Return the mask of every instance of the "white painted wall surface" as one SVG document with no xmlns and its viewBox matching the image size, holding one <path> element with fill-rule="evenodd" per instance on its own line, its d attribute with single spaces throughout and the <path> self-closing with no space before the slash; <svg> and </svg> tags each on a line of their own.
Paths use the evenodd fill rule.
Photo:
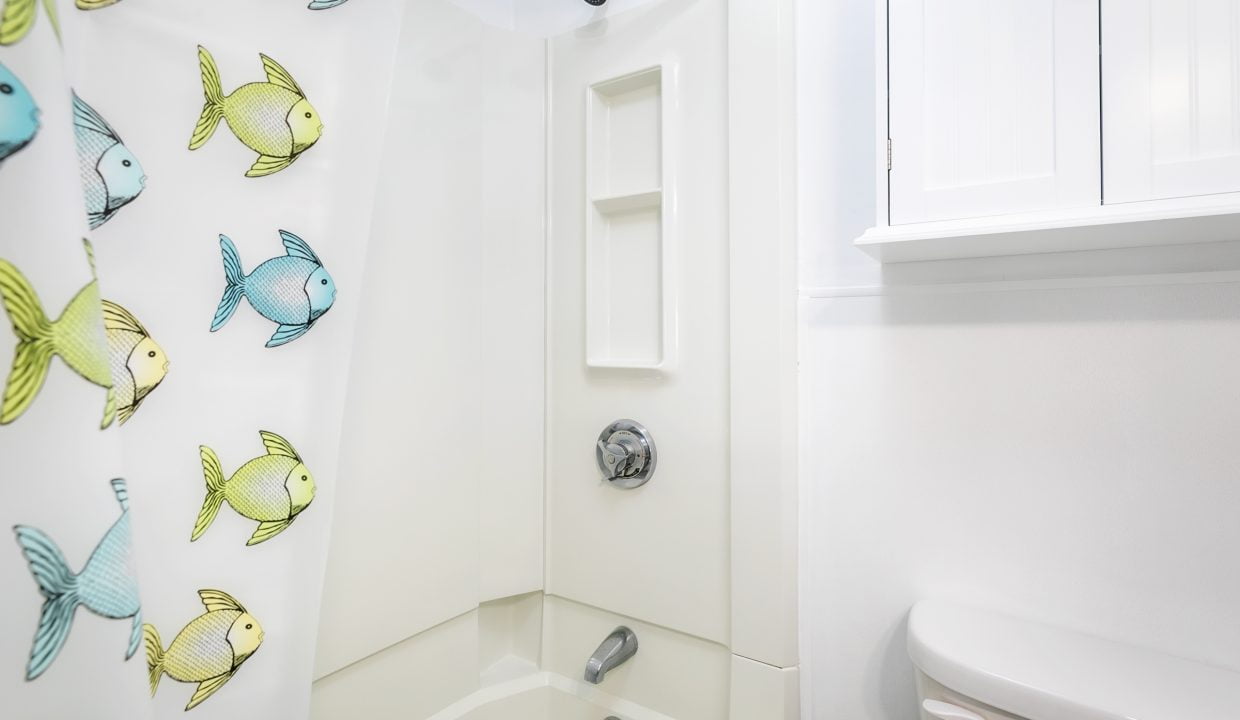
<svg viewBox="0 0 1240 720">
<path fill-rule="evenodd" d="M 832 3 L 800 2 L 800 85 L 802 314 L 802 717 L 820 719 L 913 720 L 916 716 L 912 669 L 904 649 L 904 616 L 913 602 L 928 595 L 953 598 L 1225 666 L 1240 667 L 1240 576 L 1233 572 L 1240 562 L 1240 460 L 1233 431 L 1240 423 L 1240 283 L 1192 283 L 1196 275 L 1102 281 L 1077 279 L 1069 258 L 927 266 L 911 273 L 883 271 L 850 244 L 872 221 L 872 157 L 871 113 L 872 101 L 873 4 L 864 0 Z M 981 291 L 953 283 L 953 273 L 990 282 Z M 1003 277 L 1041 277 L 1045 279 L 1004 284 Z"/>
<path fill-rule="evenodd" d="M 339 487 L 321 619 L 316 673 L 319 677 L 476 607 L 480 600 L 538 590 L 542 588 L 543 152 L 544 42 L 490 26 L 446 0 L 409 1 L 395 77 L 385 163 L 376 202 L 366 283 L 383 291 L 369 293 L 360 314 L 343 437 Z"/>
<path fill-rule="evenodd" d="M 911 669 L 904 650 L 904 614 L 918 598 L 945 596 L 1223 666 L 1240 668 L 1240 576 L 1233 571 L 1240 560 L 1240 460 L 1233 431 L 1240 423 L 1240 283 L 830 299 L 805 302 L 804 387 L 808 557 L 804 617 L 812 661 L 812 700 L 815 718 L 915 718 Z"/>
<path fill-rule="evenodd" d="M 805 239 L 799 246 L 800 284 L 803 289 L 825 285 L 867 287 L 880 281 L 881 267 L 873 258 L 855 249 L 850 241 L 876 222 L 875 193 L 876 168 L 874 145 L 877 117 L 875 108 L 874 3 L 869 0 L 840 0 L 836 2 L 796 0 L 797 32 L 796 42 L 797 68 L 798 228 Z M 811 241 L 812 236 L 830 236 L 831 242 Z"/>
</svg>

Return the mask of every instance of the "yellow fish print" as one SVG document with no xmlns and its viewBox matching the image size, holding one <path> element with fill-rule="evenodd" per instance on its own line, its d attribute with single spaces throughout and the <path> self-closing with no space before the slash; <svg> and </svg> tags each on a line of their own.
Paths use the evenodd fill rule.
<svg viewBox="0 0 1240 720">
<path fill-rule="evenodd" d="M 196 150 L 208 141 L 223 117 L 236 137 L 246 146 L 259 153 L 259 158 L 246 173 L 246 177 L 259 177 L 272 174 L 288 167 L 321 137 L 323 126 L 318 115 L 300 87 L 288 72 L 272 59 L 259 53 L 268 81 L 251 83 L 239 87 L 230 95 L 224 96 L 217 67 L 210 53 L 200 45 L 198 50 L 205 100 L 205 104 L 189 145 L 189 150 Z"/>
<path fill-rule="evenodd" d="M 110 6 L 120 2 L 120 0 L 76 0 L 76 8 L 83 10 L 94 10 Z"/>
<path fill-rule="evenodd" d="M 27 410 L 42 387 L 54 356 L 59 356 L 69 368 L 90 382 L 107 390 L 102 429 L 110 426 L 117 414 L 108 349 L 103 330 L 101 304 L 97 279 L 93 279 L 79 291 L 56 320 L 48 319 L 33 287 L 17 268 L 7 261 L 0 259 L 0 295 L 18 341 L 11 372 L 7 380 L 0 409 L 0 425 L 12 423 Z M 89 243 L 84 240 L 93 277 L 94 273 L 93 252 Z"/>
<path fill-rule="evenodd" d="M 198 592 L 207 612 L 192 621 L 175 637 L 166 651 L 155 627 L 148 623 L 143 627 L 151 693 L 153 697 L 164 674 L 179 682 L 199 684 L 185 708 L 186 712 L 199 705 L 231 679 L 238 669 L 260 646 L 264 638 L 264 632 L 256 619 L 234 598 L 219 590 L 203 589 Z"/>
<path fill-rule="evenodd" d="M 145 399 L 164 379 L 170 365 L 164 350 L 150 336 L 144 327 L 127 309 L 107 300 L 102 300 L 105 333 L 108 346 L 114 394 L 118 407 L 118 417 L 120 424 L 126 423 Z"/>
<path fill-rule="evenodd" d="M 37 15 L 37 0 L 0 0 L 0 45 L 11 45 L 17 43 L 25 37 L 33 26 Z M 59 38 L 59 26 L 55 0 L 44 0 L 44 6 L 55 33 Z"/>
<path fill-rule="evenodd" d="M 218 457 L 210 447 L 200 446 L 200 453 L 207 490 L 207 494 L 192 533 L 191 542 L 198 540 L 213 522 L 224 500 L 240 515 L 260 523 L 246 545 L 251 546 L 266 541 L 284 531 L 313 500 L 316 490 L 314 478 L 292 446 L 283 438 L 271 432 L 259 431 L 268 453 L 245 463 L 231 478 L 225 479 Z"/>
</svg>

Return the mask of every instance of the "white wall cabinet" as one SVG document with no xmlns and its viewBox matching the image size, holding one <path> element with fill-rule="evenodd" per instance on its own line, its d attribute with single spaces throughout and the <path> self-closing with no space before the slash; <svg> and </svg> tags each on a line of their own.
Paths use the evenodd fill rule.
<svg viewBox="0 0 1240 720">
<path fill-rule="evenodd" d="M 856 244 L 884 262 L 910 261 L 1217 242 L 1240 242 L 1240 0 L 882 0 L 878 1 L 878 222 Z"/>
<path fill-rule="evenodd" d="M 1103 65 L 1102 74 L 1105 157 L 1105 197 L 1107 204 L 1240 191 L 1240 0 L 1102 0 Z"/>
<path fill-rule="evenodd" d="M 1100 201 L 1098 47 L 1098 12 L 1095 0 L 890 0 L 890 136 L 892 144 L 890 221 L 893 225 L 1055 208 L 1097 205 Z"/>
</svg>

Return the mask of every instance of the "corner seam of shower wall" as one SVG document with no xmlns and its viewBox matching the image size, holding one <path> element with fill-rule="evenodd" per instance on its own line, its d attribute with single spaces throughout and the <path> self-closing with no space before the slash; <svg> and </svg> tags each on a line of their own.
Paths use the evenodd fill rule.
<svg viewBox="0 0 1240 720">
<path fill-rule="evenodd" d="M 544 83 L 543 102 L 543 222 L 542 234 L 543 260 L 543 303 L 542 314 L 543 352 L 543 397 L 542 420 L 543 456 L 542 479 L 542 529 L 541 592 L 544 598 L 540 615 L 540 636 L 537 661 L 539 667 L 546 667 L 545 644 L 546 612 L 545 598 L 549 584 L 550 561 L 549 552 L 550 543 L 548 518 L 550 514 L 548 486 L 551 460 L 550 431 L 550 364 L 552 335 L 550 317 L 550 289 L 551 255 L 549 248 L 551 233 L 552 148 L 551 141 L 553 132 L 551 107 L 553 86 L 552 81 L 553 64 L 552 60 L 553 46 L 550 38 L 543 38 Z"/>
<path fill-rule="evenodd" d="M 550 479 L 551 451 L 550 413 L 552 385 L 550 381 L 551 346 L 553 335 L 550 315 L 552 258 L 550 251 L 550 240 L 552 231 L 551 198 L 553 184 L 552 169 L 552 153 L 553 47 L 550 37 L 543 40 L 544 70 L 543 127 L 544 132 L 543 175 L 543 321 L 542 325 L 543 339 L 543 501 L 542 592 L 547 593 L 550 576 L 549 538 L 550 495 L 548 485 Z M 543 659 L 540 652 L 540 665 Z"/>
<path fill-rule="evenodd" d="M 798 519 L 797 278 L 795 96 L 795 0 L 728 0 L 731 332 L 732 648 L 734 655 L 777 668 L 790 669 L 799 664 L 797 611 Z"/>
<path fill-rule="evenodd" d="M 801 664 L 799 622 L 800 475 L 797 184 L 795 0 L 728 0 L 730 368 L 731 498 L 731 668 L 729 708 L 731 718 L 763 717 L 773 720 L 797 720 L 801 715 Z"/>
</svg>

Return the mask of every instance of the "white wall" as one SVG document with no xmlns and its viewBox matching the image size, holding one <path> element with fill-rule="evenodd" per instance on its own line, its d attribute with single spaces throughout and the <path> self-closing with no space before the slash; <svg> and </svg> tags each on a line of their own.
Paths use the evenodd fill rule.
<svg viewBox="0 0 1240 720">
<path fill-rule="evenodd" d="M 371 290 L 360 314 L 343 437 L 337 501 L 320 626 L 316 675 L 320 677 L 470 610 L 485 600 L 542 588 L 543 153 L 544 44 L 488 25 L 446 0 L 409 1 L 395 74 L 385 163 L 376 200 L 366 283 Z"/>
<path fill-rule="evenodd" d="M 727 3 L 723 0 L 665 0 L 625 12 L 585 32 L 560 36 L 551 41 L 551 164 L 548 282 L 548 356 L 547 593 L 727 645 L 729 641 L 729 552 L 727 138 Z M 627 281 L 635 288 L 648 277 L 667 278 L 660 300 L 676 328 L 675 362 L 659 371 L 586 367 L 587 291 L 586 259 L 587 192 L 586 99 L 589 85 L 663 64 L 662 107 L 665 119 L 662 138 L 651 138 L 665 163 L 659 182 L 666 186 L 665 232 L 658 238 L 665 264 Z M 603 482 L 593 451 L 600 431 L 619 418 L 631 418 L 649 427 L 658 449 L 658 466 L 648 485 L 624 491 Z M 593 235 L 595 261 L 624 236 L 618 231 L 607 241 Z"/>
<path fill-rule="evenodd" d="M 803 425 L 803 703 L 805 718 L 915 719 L 913 676 L 904 648 L 905 613 L 920 597 L 948 597 L 1240 669 L 1240 576 L 1234 571 L 1240 561 L 1240 462 L 1232 429 L 1240 426 L 1240 283 L 1199 282 L 1198 275 L 1102 280 L 1062 278 L 958 285 L 944 266 L 885 273 L 849 243 L 873 218 L 873 11 L 871 2 L 801 3 L 800 85 Z M 969 280 L 1002 275 L 1038 276 L 1048 263 L 1028 260 L 967 263 Z M 918 273 L 937 282 L 896 283 Z M 1072 275 L 1073 258 L 1059 258 L 1064 275 Z"/>
</svg>

